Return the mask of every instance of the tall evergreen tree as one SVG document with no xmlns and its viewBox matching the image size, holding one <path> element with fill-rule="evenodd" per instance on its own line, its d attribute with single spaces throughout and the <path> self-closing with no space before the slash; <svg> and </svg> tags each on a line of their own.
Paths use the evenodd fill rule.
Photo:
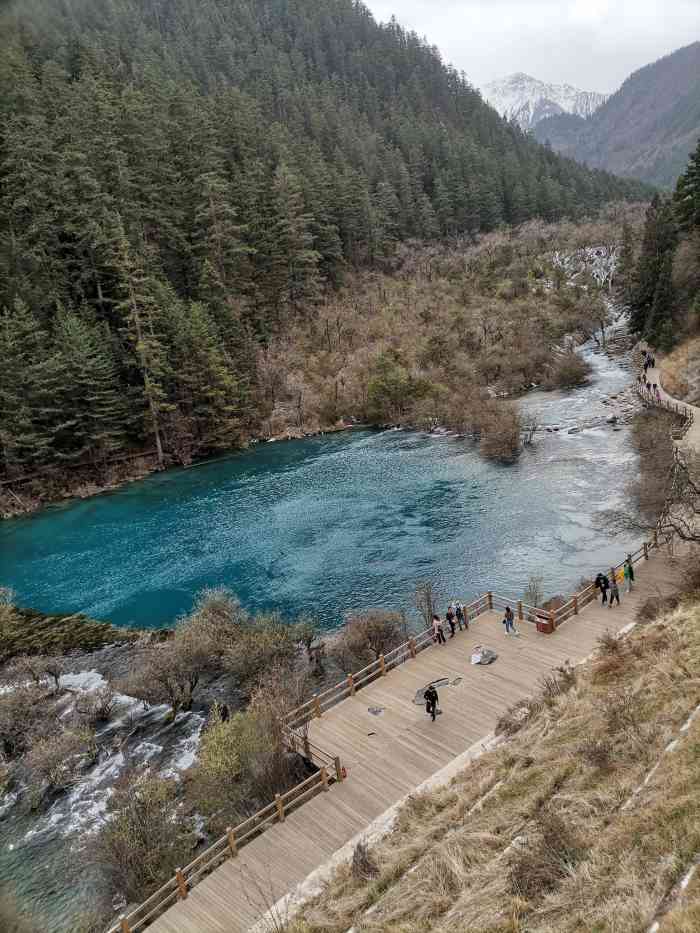
<svg viewBox="0 0 700 933">
<path fill-rule="evenodd" d="M 670 350 L 673 342 L 673 329 L 674 293 L 672 278 L 673 255 L 672 251 L 667 251 L 662 260 L 657 279 L 654 297 L 643 335 L 653 344 L 662 350 Z"/>
<path fill-rule="evenodd" d="M 62 377 L 61 407 L 62 421 L 56 431 L 54 442 L 59 458 L 65 462 L 84 462 L 87 458 L 100 466 L 123 448 L 128 418 L 115 363 L 105 325 L 94 326 L 72 311 L 60 310 L 55 333 L 56 355 L 60 362 Z"/>
<path fill-rule="evenodd" d="M 282 162 L 276 170 L 273 186 L 273 201 L 274 217 L 269 236 L 269 286 L 277 310 L 287 306 L 297 311 L 303 303 L 319 298 L 321 281 L 319 266 L 321 256 L 314 246 L 313 235 L 311 231 L 312 219 L 305 209 L 299 178 Z"/>
<path fill-rule="evenodd" d="M 677 230 L 672 207 L 669 200 L 656 194 L 647 211 L 642 246 L 636 269 L 632 300 L 631 327 L 637 333 L 645 332 L 656 294 L 658 283 L 667 254 L 672 254 L 677 244 Z"/>
<path fill-rule="evenodd" d="M 675 202 L 676 212 L 681 228 L 686 231 L 700 230 L 700 140 L 696 149 L 691 155 L 687 170 L 679 178 L 675 193 Z"/>
<path fill-rule="evenodd" d="M 626 304 L 631 304 L 633 296 L 635 269 L 634 238 L 631 225 L 626 221 L 623 225 L 622 239 L 617 266 L 617 283 L 619 292 Z"/>
</svg>

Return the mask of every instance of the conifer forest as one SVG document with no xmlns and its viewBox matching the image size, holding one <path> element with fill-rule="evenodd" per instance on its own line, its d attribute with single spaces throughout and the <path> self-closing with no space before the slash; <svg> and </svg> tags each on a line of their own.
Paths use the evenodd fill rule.
<svg viewBox="0 0 700 933">
<path fill-rule="evenodd" d="M 357 0 L 25 0 L 0 12 L 0 457 L 0 478 L 102 465 L 133 451 L 151 451 L 159 463 L 182 462 L 239 444 L 254 435 L 271 402 L 261 386 L 276 367 L 268 348 L 301 322 L 313 322 L 317 313 L 357 270 L 385 270 L 403 241 L 467 238 L 533 219 L 580 218 L 610 201 L 647 199 L 649 190 L 640 183 L 589 170 L 536 143 L 487 107 L 465 77 L 443 63 L 438 52 L 394 22 L 381 27 Z"/>
</svg>

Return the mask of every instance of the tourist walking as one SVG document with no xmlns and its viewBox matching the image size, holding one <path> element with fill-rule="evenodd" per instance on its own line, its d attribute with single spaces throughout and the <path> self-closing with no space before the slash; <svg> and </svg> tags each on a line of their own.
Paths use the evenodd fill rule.
<svg viewBox="0 0 700 933">
<path fill-rule="evenodd" d="M 426 712 L 431 715 L 432 721 L 435 721 L 437 712 L 439 699 L 437 691 L 434 686 L 431 683 L 423 695 L 426 702 Z"/>
<path fill-rule="evenodd" d="M 607 592 L 610 586 L 609 580 L 603 573 L 599 573 L 596 578 L 594 585 L 599 589 L 602 597 L 602 604 L 607 604 Z"/>
<path fill-rule="evenodd" d="M 626 587 L 626 593 L 630 593 L 633 589 L 634 577 L 634 567 L 631 555 L 628 555 L 623 567 L 624 576 Z"/>
<path fill-rule="evenodd" d="M 442 622 L 438 616 L 434 614 L 432 624 L 434 641 L 438 644 L 445 644 L 446 642 Z"/>
<path fill-rule="evenodd" d="M 465 617 L 465 613 L 463 604 L 458 601 L 455 607 L 455 612 L 458 625 L 461 632 L 464 628 L 468 628 L 468 623 Z"/>
<path fill-rule="evenodd" d="M 454 637 L 456 629 L 456 621 L 455 612 L 452 604 L 450 604 L 446 613 L 446 621 L 448 622 L 450 629 L 450 638 Z"/>
<path fill-rule="evenodd" d="M 514 614 L 510 606 L 506 606 L 503 622 L 505 626 L 505 635 L 514 634 L 518 634 L 515 629 L 514 622 Z"/>
<path fill-rule="evenodd" d="M 617 600 L 618 607 L 620 604 L 620 598 L 619 589 L 616 577 L 613 571 L 611 582 L 610 580 L 610 593 L 609 608 L 612 609 L 614 601 Z"/>
</svg>

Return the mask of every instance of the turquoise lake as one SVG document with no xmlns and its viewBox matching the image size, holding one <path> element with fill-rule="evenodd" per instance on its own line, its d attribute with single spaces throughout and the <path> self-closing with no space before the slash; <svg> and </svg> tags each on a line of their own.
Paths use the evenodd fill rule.
<svg viewBox="0 0 700 933">
<path fill-rule="evenodd" d="M 190 609 L 195 594 L 207 586 L 228 586 L 250 610 L 277 610 L 290 618 L 302 612 L 314 613 L 327 628 L 340 624 L 345 612 L 371 606 L 412 609 L 416 581 L 431 578 L 443 600 L 471 597 L 490 589 L 508 596 L 521 596 L 531 574 L 542 573 L 548 594 L 573 588 L 580 578 L 620 558 L 628 543 L 605 538 L 596 522 L 596 513 L 622 505 L 624 483 L 634 459 L 626 431 L 616 432 L 606 425 L 568 435 L 568 426 L 607 411 L 601 399 L 623 387 L 630 377 L 622 365 L 600 354 L 588 352 L 596 373 L 590 385 L 572 393 L 532 394 L 523 404 L 546 424 L 559 424 L 560 433 L 542 435 L 512 468 L 482 461 L 472 440 L 398 431 L 354 431 L 295 442 L 266 444 L 216 462 L 153 476 L 116 492 L 46 510 L 37 516 L 0 524 L 0 584 L 13 587 L 19 603 L 46 611 L 81 612 L 122 625 L 165 626 Z"/>
</svg>

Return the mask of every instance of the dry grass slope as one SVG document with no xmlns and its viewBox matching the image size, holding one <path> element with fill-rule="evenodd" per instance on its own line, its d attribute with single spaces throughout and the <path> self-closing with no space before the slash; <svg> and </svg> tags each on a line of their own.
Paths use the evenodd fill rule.
<svg viewBox="0 0 700 933">
<path fill-rule="evenodd" d="M 641 627 L 621 641 L 603 639 L 594 659 L 573 673 L 565 669 L 542 685 L 539 695 L 502 723 L 509 741 L 473 764 L 444 790 L 413 798 L 402 812 L 393 833 L 362 857 L 374 867 L 372 872 L 341 868 L 322 894 L 290 924 L 291 933 L 339 933 L 443 931 L 447 933 L 565 933 L 569 931 L 639 933 L 658 920 L 660 933 L 689 933 L 700 928 L 700 882 L 695 875 L 679 900 L 673 893 L 700 853 L 700 716 L 687 723 L 700 702 L 700 603 L 691 601 L 650 625 Z"/>
</svg>

